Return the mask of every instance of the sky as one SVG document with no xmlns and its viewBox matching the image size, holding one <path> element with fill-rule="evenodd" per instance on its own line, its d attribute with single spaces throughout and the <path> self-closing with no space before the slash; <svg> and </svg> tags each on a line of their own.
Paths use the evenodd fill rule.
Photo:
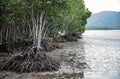
<svg viewBox="0 0 120 79">
<path fill-rule="evenodd" d="M 93 13 L 97 13 L 103 11 L 120 11 L 120 0 L 84 0 L 85 2 L 86 7 Z"/>
</svg>

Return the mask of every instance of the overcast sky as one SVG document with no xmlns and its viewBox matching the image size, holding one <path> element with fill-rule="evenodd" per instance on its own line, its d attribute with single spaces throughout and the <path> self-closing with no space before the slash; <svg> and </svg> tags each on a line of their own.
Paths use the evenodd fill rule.
<svg viewBox="0 0 120 79">
<path fill-rule="evenodd" d="M 85 2 L 86 7 L 93 13 L 95 13 L 103 11 L 120 11 L 120 0 L 84 0 Z"/>
</svg>

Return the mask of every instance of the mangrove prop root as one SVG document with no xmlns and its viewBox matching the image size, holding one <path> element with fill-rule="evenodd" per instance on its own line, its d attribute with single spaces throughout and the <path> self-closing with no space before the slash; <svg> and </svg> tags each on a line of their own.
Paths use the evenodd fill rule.
<svg viewBox="0 0 120 79">
<path fill-rule="evenodd" d="M 8 53 L 6 54 L 12 53 L 13 53 L 13 52 L 8 43 L 3 43 L 1 44 L 0 42 L 0 54 L 1 52 L 4 53 Z"/>
<path fill-rule="evenodd" d="M 56 60 L 55 59 L 48 56 L 43 52 L 45 51 L 42 51 L 42 49 L 35 46 L 34 46 L 30 48 L 26 51 L 26 52 L 21 55 L 14 56 L 13 58 L 7 59 L 1 62 L 0 65 L 0 71 L 4 71 L 2 70 L 9 71 L 13 71 L 22 73 L 23 72 L 34 72 L 45 71 L 49 71 L 58 70 L 58 69 L 60 65 L 60 63 Z"/>
<path fill-rule="evenodd" d="M 41 44 L 41 45 L 44 49 L 46 51 L 51 51 L 57 49 L 55 47 L 51 45 L 44 39 L 40 40 L 42 41 Z"/>
<path fill-rule="evenodd" d="M 77 41 L 77 37 L 73 36 L 68 34 L 69 35 L 64 35 L 60 37 L 64 39 L 67 41 L 72 42 L 73 41 Z"/>
</svg>

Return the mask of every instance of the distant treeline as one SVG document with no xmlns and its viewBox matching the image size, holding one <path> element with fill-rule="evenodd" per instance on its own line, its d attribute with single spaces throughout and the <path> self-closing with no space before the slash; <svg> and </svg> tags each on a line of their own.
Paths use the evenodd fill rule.
<svg viewBox="0 0 120 79">
<path fill-rule="evenodd" d="M 120 30 L 120 26 L 86 26 L 86 30 Z"/>
</svg>

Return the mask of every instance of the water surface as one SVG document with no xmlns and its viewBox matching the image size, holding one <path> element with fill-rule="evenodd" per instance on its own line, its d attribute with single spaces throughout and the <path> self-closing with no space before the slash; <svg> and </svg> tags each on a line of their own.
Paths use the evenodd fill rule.
<svg viewBox="0 0 120 79">
<path fill-rule="evenodd" d="M 85 79 L 120 79 L 120 30 L 110 30 L 106 31 L 96 30 L 97 31 L 91 30 L 93 31 L 86 31 L 84 34 L 85 50 L 85 54 L 86 62 L 89 66 L 90 67 L 86 69 L 84 75 L 85 75 Z"/>
</svg>

